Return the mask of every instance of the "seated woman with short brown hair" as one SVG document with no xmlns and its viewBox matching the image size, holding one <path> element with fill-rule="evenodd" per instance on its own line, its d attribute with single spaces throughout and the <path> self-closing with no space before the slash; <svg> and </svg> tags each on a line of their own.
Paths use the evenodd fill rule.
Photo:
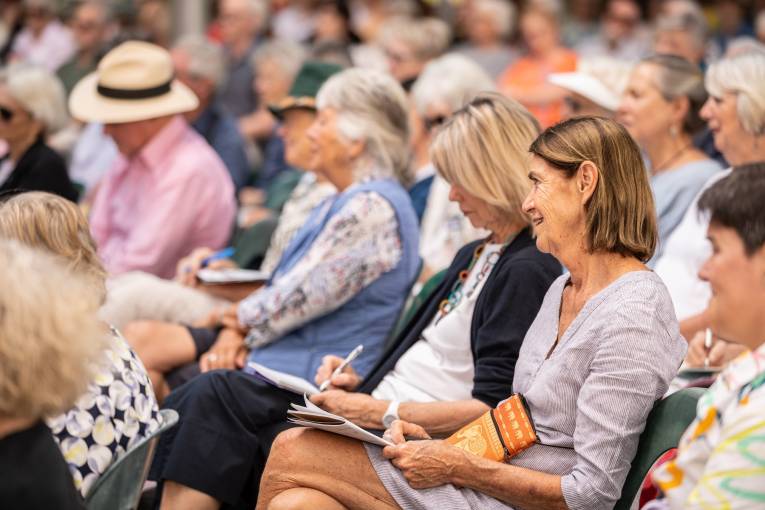
<svg viewBox="0 0 765 510">
<path fill-rule="evenodd" d="M 395 444 L 384 449 L 322 432 L 295 428 L 281 434 L 274 442 L 262 481 L 258 509 L 312 508 L 531 509 L 611 509 L 618 499 L 648 415 L 655 401 L 663 396 L 685 353 L 686 343 L 680 335 L 670 298 L 661 280 L 644 266 L 656 246 L 657 230 L 652 197 L 639 149 L 623 128 L 610 120 L 587 117 L 567 121 L 546 130 L 531 146 L 531 190 L 523 205 L 537 231 L 536 247 L 555 256 L 570 271 L 552 285 L 523 342 L 512 382 L 512 391 L 525 396 L 539 441 L 505 462 L 489 460 L 439 440 L 433 440 L 416 424 L 398 421 L 386 432 Z"/>
</svg>

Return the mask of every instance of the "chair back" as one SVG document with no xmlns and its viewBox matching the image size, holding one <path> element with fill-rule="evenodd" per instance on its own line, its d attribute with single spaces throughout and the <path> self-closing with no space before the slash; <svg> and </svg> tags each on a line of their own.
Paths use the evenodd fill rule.
<svg viewBox="0 0 765 510">
<path fill-rule="evenodd" d="M 231 244 L 235 249 L 235 253 L 231 258 L 240 268 L 257 269 L 262 261 L 270 244 L 270 241 L 278 223 L 278 217 L 272 216 L 260 221 L 245 229 L 237 232 L 233 237 Z"/>
<path fill-rule="evenodd" d="M 621 496 L 613 510 L 629 510 L 642 485 L 644 480 L 654 463 L 665 453 L 671 449 L 677 447 L 682 436 L 685 431 L 695 418 L 697 403 L 700 397 L 704 394 L 705 390 L 701 388 L 685 388 L 657 402 L 647 419 L 646 426 L 640 437 L 637 452 L 623 487 Z"/>
<path fill-rule="evenodd" d="M 442 270 L 428 279 L 417 294 L 410 301 L 405 307 L 400 316 L 393 330 L 388 338 L 388 343 L 392 342 L 401 332 L 411 320 L 417 316 L 418 312 L 431 295 L 438 287 L 441 283 L 447 270 Z"/>
<path fill-rule="evenodd" d="M 163 409 L 159 411 L 162 420 L 160 428 L 148 437 L 143 438 L 112 464 L 107 469 L 98 479 L 88 493 L 85 499 L 85 506 L 87 510 L 135 510 L 138 505 L 142 490 L 152 459 L 154 450 L 161 434 L 176 425 L 179 417 L 176 411 L 169 409 Z"/>
</svg>

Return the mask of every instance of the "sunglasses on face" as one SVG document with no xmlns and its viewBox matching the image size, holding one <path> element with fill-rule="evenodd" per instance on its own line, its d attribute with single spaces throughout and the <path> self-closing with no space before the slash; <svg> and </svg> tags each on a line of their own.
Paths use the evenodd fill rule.
<svg viewBox="0 0 765 510">
<path fill-rule="evenodd" d="M 3 122 L 10 122 L 13 118 L 15 114 L 15 112 L 3 106 L 0 106 L 0 118 L 1 118 Z"/>
</svg>

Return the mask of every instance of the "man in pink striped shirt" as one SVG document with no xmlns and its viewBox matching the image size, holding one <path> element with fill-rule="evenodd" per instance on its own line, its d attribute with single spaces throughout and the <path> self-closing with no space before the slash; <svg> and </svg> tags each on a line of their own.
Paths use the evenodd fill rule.
<svg viewBox="0 0 765 510">
<path fill-rule="evenodd" d="M 172 77 L 173 69 L 169 54 L 163 49 L 147 43 L 131 41 L 117 47 L 104 57 L 97 71 L 79 81 L 70 97 L 70 109 L 75 117 L 87 121 L 105 123 L 105 133 L 114 139 L 121 156 L 105 176 L 95 198 L 91 212 L 91 230 L 104 263 L 111 275 L 139 269 L 165 278 L 172 278 L 178 260 L 198 246 L 220 248 L 228 241 L 236 208 L 233 185 L 225 166 L 211 147 L 187 123 L 179 114 L 196 108 L 198 102 L 192 92 Z"/>
</svg>

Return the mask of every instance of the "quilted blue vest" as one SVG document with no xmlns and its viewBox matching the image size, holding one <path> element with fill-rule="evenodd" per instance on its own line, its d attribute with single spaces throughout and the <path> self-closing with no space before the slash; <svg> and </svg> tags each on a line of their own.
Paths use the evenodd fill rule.
<svg viewBox="0 0 765 510">
<path fill-rule="evenodd" d="M 396 214 L 403 255 L 395 267 L 381 276 L 343 305 L 325 315 L 315 319 L 269 344 L 251 351 L 248 359 L 274 369 L 302 377 L 312 382 L 324 355 L 331 354 L 343 357 L 359 344 L 364 344 L 364 351 L 353 363 L 353 367 L 363 376 L 370 370 L 382 353 L 385 341 L 396 321 L 419 269 L 417 218 L 408 195 L 401 185 L 391 179 L 369 181 L 353 186 L 342 193 L 329 198 L 314 209 L 306 222 L 287 247 L 273 274 L 275 278 L 292 268 L 308 251 L 331 217 L 338 212 L 358 193 L 375 191 L 390 203 Z"/>
</svg>

